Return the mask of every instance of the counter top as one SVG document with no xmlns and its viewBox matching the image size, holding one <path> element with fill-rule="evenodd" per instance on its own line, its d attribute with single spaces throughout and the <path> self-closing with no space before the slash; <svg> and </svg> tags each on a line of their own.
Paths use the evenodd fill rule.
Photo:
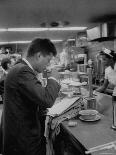
<svg viewBox="0 0 116 155">
<path fill-rule="evenodd" d="M 61 125 L 64 130 L 69 133 L 69 135 L 73 137 L 74 139 L 79 141 L 85 150 L 89 150 L 90 148 L 105 144 L 114 141 L 116 141 L 116 131 L 112 129 L 111 130 L 112 122 L 112 111 L 111 96 L 105 95 L 106 94 L 101 94 L 102 96 L 100 100 L 99 101 L 101 105 L 101 107 L 99 107 L 99 112 L 103 114 L 101 117 L 101 120 L 93 122 L 86 122 L 79 120 L 81 119 L 74 120 L 77 122 L 77 126 L 73 127 L 69 127 L 68 125 L 68 121 L 63 122 L 62 125 Z M 107 151 L 111 151 L 111 150 L 103 150 L 102 155 L 109 152 Z M 101 153 L 101 152 L 94 152 L 96 153 L 92 153 L 92 155 L 100 155 Z M 116 154 L 116 150 L 112 150 L 112 153 L 112 154 Z M 110 153 L 111 155 L 111 152 Z"/>
</svg>

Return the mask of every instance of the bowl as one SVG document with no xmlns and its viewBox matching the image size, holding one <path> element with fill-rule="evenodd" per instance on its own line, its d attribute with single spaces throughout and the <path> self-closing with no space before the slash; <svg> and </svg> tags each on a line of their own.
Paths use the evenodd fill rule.
<svg viewBox="0 0 116 155">
<path fill-rule="evenodd" d="M 82 110 L 78 113 L 80 114 L 82 119 L 88 120 L 92 120 L 96 118 L 96 116 L 98 113 L 98 111 L 96 110 L 90 109 L 86 109 L 88 110 Z"/>
</svg>

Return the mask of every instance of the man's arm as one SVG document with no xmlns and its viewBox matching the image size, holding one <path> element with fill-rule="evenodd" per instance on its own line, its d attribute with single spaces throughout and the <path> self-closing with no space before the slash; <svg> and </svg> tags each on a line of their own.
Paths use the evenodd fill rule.
<svg viewBox="0 0 116 155">
<path fill-rule="evenodd" d="M 0 95 L 3 95 L 4 91 L 4 79 L 5 78 L 1 77 L 0 82 Z"/>
<path fill-rule="evenodd" d="M 43 88 L 41 84 L 33 73 L 34 72 L 28 71 L 30 70 L 26 71 L 27 70 L 23 71 L 22 71 L 18 77 L 18 81 L 19 89 L 20 93 L 26 98 L 28 98 L 31 102 L 37 104 L 41 104 L 38 106 L 41 106 L 45 108 L 47 108 L 51 107 L 54 103 L 56 99 L 58 97 L 59 89 L 60 91 L 60 86 L 58 82 L 56 80 L 52 79 L 48 79 L 47 84 L 47 85 L 48 86 L 44 87 Z"/>
</svg>

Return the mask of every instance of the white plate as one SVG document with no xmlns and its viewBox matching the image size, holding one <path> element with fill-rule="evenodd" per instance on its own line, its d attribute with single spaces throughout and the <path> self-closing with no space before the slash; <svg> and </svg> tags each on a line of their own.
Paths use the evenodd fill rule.
<svg viewBox="0 0 116 155">
<path fill-rule="evenodd" d="M 68 84 L 69 85 L 70 84 L 72 80 L 69 79 L 65 79 L 61 81 L 61 85 L 64 84 Z"/>
<path fill-rule="evenodd" d="M 87 85 L 87 82 L 81 82 L 83 83 L 80 82 L 72 81 L 68 84 L 71 86 L 73 86 L 78 87 Z"/>
<path fill-rule="evenodd" d="M 72 90 L 68 91 L 70 90 L 66 91 L 60 91 L 64 94 L 68 94 L 66 95 L 70 94 L 73 94 L 74 91 L 70 91 Z"/>
<path fill-rule="evenodd" d="M 90 122 L 96 121 L 101 119 L 101 116 L 99 115 L 95 115 L 97 116 L 93 119 L 83 119 L 81 115 L 79 118 L 80 120 Z"/>
</svg>

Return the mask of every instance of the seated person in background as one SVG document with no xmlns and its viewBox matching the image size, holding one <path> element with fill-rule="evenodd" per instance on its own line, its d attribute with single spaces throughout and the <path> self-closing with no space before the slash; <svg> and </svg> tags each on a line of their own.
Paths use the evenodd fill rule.
<svg viewBox="0 0 116 155">
<path fill-rule="evenodd" d="M 106 49 L 106 48 L 99 53 L 105 66 L 106 66 L 105 71 L 105 79 L 103 85 L 95 90 L 95 91 L 100 92 L 104 92 L 108 86 L 109 82 L 110 83 L 114 85 L 114 88 L 113 93 L 115 93 L 116 95 L 116 53 L 112 50 Z"/>
<path fill-rule="evenodd" d="M 3 58 L 1 62 L 1 66 L 3 71 L 3 74 L 0 79 L 0 94 L 3 100 L 4 86 L 4 81 L 9 70 L 12 66 L 12 62 L 11 62 L 10 58 L 6 57 L 8 58 Z"/>
<path fill-rule="evenodd" d="M 13 53 L 15 54 L 11 54 L 10 57 L 12 64 L 13 65 L 17 63 L 21 58 L 21 55 L 17 54 Z"/>
</svg>

